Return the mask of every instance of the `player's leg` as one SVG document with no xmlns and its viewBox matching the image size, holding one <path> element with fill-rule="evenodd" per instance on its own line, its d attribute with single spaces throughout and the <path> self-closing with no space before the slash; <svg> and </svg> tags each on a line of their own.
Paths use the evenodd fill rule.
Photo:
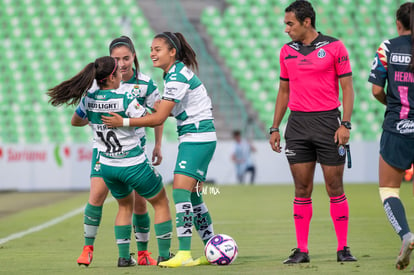
<svg viewBox="0 0 414 275">
<path fill-rule="evenodd" d="M 101 164 L 101 174 L 104 179 L 106 184 L 112 195 L 118 201 L 118 211 L 115 220 L 114 232 L 119 254 L 118 263 L 118 267 L 127 267 L 136 265 L 136 261 L 131 257 L 130 248 L 132 225 L 131 226 L 134 200 L 133 188 L 125 182 L 129 177 L 129 167 L 115 167 Z"/>
<path fill-rule="evenodd" d="M 293 213 L 297 243 L 297 248 L 294 249 L 292 254 L 283 262 L 286 264 L 306 263 L 310 261 L 308 254 L 309 253 L 308 244 L 309 228 L 313 212 L 311 196 L 313 188 L 313 180 L 316 162 L 308 162 L 306 163 L 296 163 L 290 165 L 291 172 L 295 183 L 295 196 L 293 204 Z"/>
<path fill-rule="evenodd" d="M 130 253 L 130 249 L 131 233 L 132 229 L 131 222 L 133 209 L 134 197 L 132 192 L 125 197 L 121 198 L 117 198 L 118 206 L 118 212 L 115 221 L 115 236 L 118 248 L 119 256 L 118 263 L 118 267 L 125 267 L 132 266 L 136 264 L 135 260 L 131 257 Z"/>
<path fill-rule="evenodd" d="M 102 216 L 103 205 L 108 193 L 108 189 L 104 181 L 101 176 L 100 171 L 100 165 L 98 159 L 97 149 L 94 149 L 92 158 L 91 167 L 91 173 L 90 190 L 88 202 L 85 207 L 84 214 L 84 245 L 83 250 L 76 262 L 80 265 L 84 265 L 88 266 L 92 261 L 93 257 L 94 245 L 95 240 L 101 220 Z"/>
<path fill-rule="evenodd" d="M 133 224 L 134 232 L 138 250 L 137 263 L 139 265 L 156 265 L 157 261 L 150 256 L 151 254 L 148 250 L 148 245 L 150 234 L 150 228 L 151 224 L 150 217 L 147 210 L 147 203 L 146 199 L 139 195 L 134 190 L 134 203 Z"/>
<path fill-rule="evenodd" d="M 198 233 L 204 244 L 204 245 L 214 236 L 214 232 L 211 215 L 206 205 L 203 200 L 203 183 L 199 182 L 197 183 L 191 195 L 191 202 L 193 206 L 194 216 L 194 225 Z M 210 264 L 204 255 L 195 260 L 192 265 L 206 265 Z"/>
<path fill-rule="evenodd" d="M 157 264 L 161 262 L 168 261 L 171 257 L 170 249 L 171 245 L 172 231 L 172 223 L 170 210 L 169 205 L 169 201 L 167 197 L 166 192 L 163 187 L 157 194 L 149 199 L 148 200 L 154 208 L 155 215 L 154 216 L 154 224 L 157 241 L 159 250 L 159 254 L 158 259 L 155 264 Z"/>
<path fill-rule="evenodd" d="M 132 187 L 141 198 L 144 198 L 150 202 L 154 209 L 154 227 L 158 245 L 159 259 L 166 260 L 170 259 L 170 250 L 172 234 L 172 224 L 169 203 L 162 181 L 162 178 L 151 164 L 147 161 L 132 167 L 128 168 L 128 179 L 127 184 Z M 150 264 L 154 266 L 154 263 Z"/>
<path fill-rule="evenodd" d="M 201 258 L 196 261 L 192 261 L 191 250 L 192 229 L 194 218 L 194 211 L 193 204 L 191 200 L 191 194 L 195 189 L 197 182 L 205 182 L 208 166 L 214 153 L 216 146 L 216 141 L 212 142 L 186 142 L 180 143 L 178 151 L 177 160 L 174 172 L 173 191 L 173 197 L 176 208 L 176 227 L 179 244 L 179 250 L 176 256 L 168 261 L 160 263 L 160 265 L 172 267 L 187 265 L 188 266 L 197 265 L 201 264 Z M 211 217 L 210 224 L 211 226 Z"/>
<path fill-rule="evenodd" d="M 384 132 L 381 137 L 380 146 L 379 171 L 379 190 L 384 209 L 388 219 L 395 231 L 399 236 L 402 242 L 401 250 L 397 258 L 396 265 L 396 269 L 404 269 L 409 265 L 411 253 L 414 247 L 414 234 L 411 233 L 406 216 L 405 210 L 402 202 L 399 196 L 399 192 L 402 180 L 404 175 L 404 171 L 410 166 L 413 160 L 414 151 L 413 147 L 414 145 L 411 140 Z"/>
<path fill-rule="evenodd" d="M 189 176 L 181 174 L 175 174 L 173 182 L 173 198 L 176 210 L 176 228 L 179 245 L 179 249 L 176 255 L 168 261 L 160 262 L 159 265 L 166 267 L 175 267 L 184 266 L 193 261 L 191 253 L 191 245 L 193 221 L 194 216 L 193 209 L 191 202 L 191 191 L 196 184 L 197 180 Z"/>
</svg>

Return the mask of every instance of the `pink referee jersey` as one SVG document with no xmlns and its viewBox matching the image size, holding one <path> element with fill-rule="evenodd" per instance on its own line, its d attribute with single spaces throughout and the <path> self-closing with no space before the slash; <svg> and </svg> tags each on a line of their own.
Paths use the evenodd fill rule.
<svg viewBox="0 0 414 275">
<path fill-rule="evenodd" d="M 352 75 L 348 52 L 345 46 L 341 41 L 331 37 L 319 34 L 317 38 L 308 46 L 293 41 L 284 45 L 281 50 L 280 55 L 280 80 L 289 81 L 289 86 L 290 90 L 288 108 L 293 111 L 309 112 L 326 111 L 332 110 L 340 106 L 339 95 L 339 78 Z"/>
</svg>

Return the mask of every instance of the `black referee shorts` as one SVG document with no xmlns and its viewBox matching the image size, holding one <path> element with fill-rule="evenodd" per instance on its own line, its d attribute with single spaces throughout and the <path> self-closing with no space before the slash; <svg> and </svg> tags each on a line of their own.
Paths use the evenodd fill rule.
<svg viewBox="0 0 414 275">
<path fill-rule="evenodd" d="M 340 150 L 338 144 L 335 143 L 334 138 L 336 130 L 340 127 L 341 119 L 341 114 L 338 108 L 330 111 L 316 112 L 303 112 L 291 111 L 288 121 L 285 134 L 286 145 L 285 154 L 290 164 L 312 162 L 317 161 L 323 165 L 338 166 L 345 163 L 345 150 Z"/>
</svg>

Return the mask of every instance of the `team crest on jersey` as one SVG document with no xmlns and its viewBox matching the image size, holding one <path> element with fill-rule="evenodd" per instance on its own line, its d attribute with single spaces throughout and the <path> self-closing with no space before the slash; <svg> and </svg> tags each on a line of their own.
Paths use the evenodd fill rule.
<svg viewBox="0 0 414 275">
<path fill-rule="evenodd" d="M 317 54 L 318 57 L 320 58 L 324 58 L 326 55 L 326 53 L 324 49 L 320 49 Z"/>
<path fill-rule="evenodd" d="M 134 85 L 134 86 L 131 92 L 134 96 L 138 97 L 140 94 L 140 92 L 139 85 Z"/>
</svg>

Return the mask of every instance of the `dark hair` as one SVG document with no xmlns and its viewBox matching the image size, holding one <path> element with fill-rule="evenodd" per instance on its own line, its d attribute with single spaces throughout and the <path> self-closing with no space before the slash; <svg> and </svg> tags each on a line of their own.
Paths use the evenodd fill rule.
<svg viewBox="0 0 414 275">
<path fill-rule="evenodd" d="M 401 22 L 402 26 L 403 25 L 404 29 L 412 31 L 411 32 L 411 59 L 410 68 L 413 73 L 414 71 L 414 3 L 410 2 L 406 2 L 400 6 L 396 13 L 396 19 Z"/>
<path fill-rule="evenodd" d="M 48 90 L 47 95 L 50 96 L 49 102 L 54 106 L 58 106 L 65 103 L 69 105 L 77 105 L 90 87 L 92 86 L 94 79 L 96 79 L 100 88 L 106 86 L 106 82 L 109 76 L 115 73 L 117 67 L 117 63 L 115 59 L 109 56 L 105 56 L 99 58 L 85 66 L 79 73 L 70 79 L 66 80 L 54 87 Z"/>
<path fill-rule="evenodd" d="M 237 137 L 241 136 L 241 131 L 239 130 L 233 130 L 233 134 L 232 132 L 233 137 Z"/>
<path fill-rule="evenodd" d="M 112 41 L 109 46 L 109 53 L 112 54 L 112 50 L 115 48 L 123 46 L 127 46 L 134 55 L 135 53 L 134 62 L 136 72 L 135 76 L 138 81 L 138 74 L 140 69 L 138 60 L 133 42 L 132 41 L 128 36 L 122 36 L 113 40 Z"/>
<path fill-rule="evenodd" d="M 297 0 L 289 5 L 285 10 L 285 12 L 293 12 L 300 23 L 303 23 L 306 18 L 310 18 L 312 27 L 315 28 L 316 16 L 315 12 L 310 2 L 303 0 Z"/>
<path fill-rule="evenodd" d="M 168 32 L 164 32 L 156 35 L 154 38 L 162 38 L 169 45 L 169 49 L 176 48 L 176 60 L 182 61 L 185 65 L 198 72 L 198 63 L 196 59 L 196 54 L 185 38 L 182 34 L 178 32 L 174 33 Z"/>
</svg>

